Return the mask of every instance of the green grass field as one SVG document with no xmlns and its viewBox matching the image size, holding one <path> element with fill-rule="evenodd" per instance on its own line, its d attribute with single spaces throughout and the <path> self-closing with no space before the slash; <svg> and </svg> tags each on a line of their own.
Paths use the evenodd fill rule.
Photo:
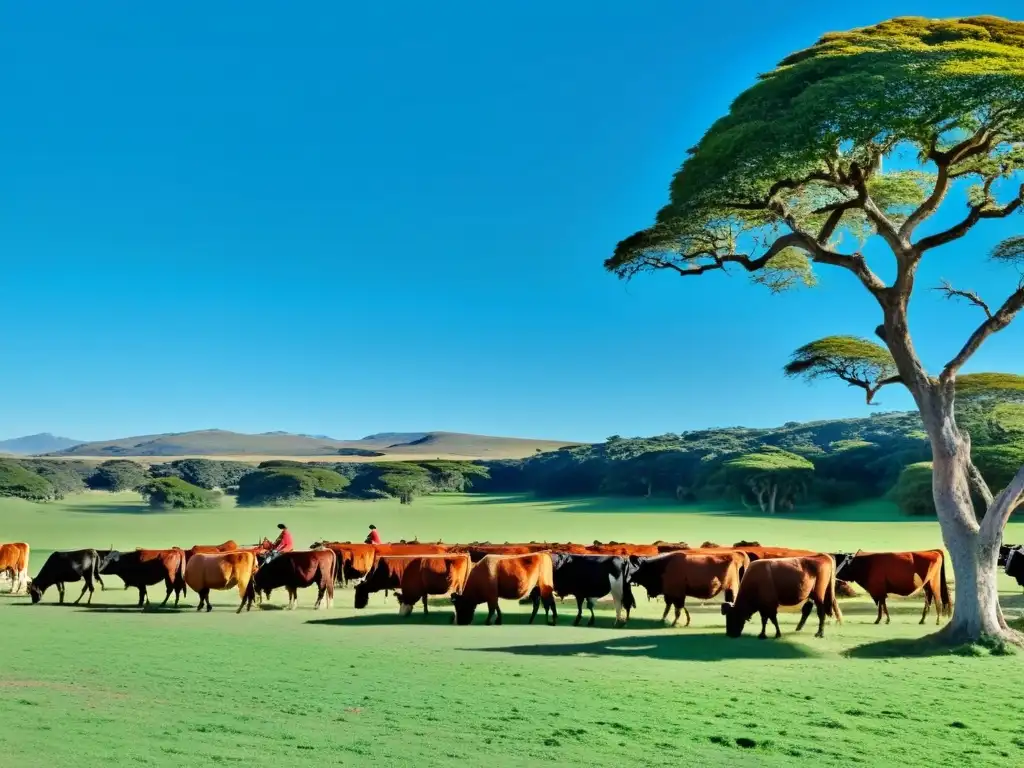
<svg viewBox="0 0 1024 768">
<path fill-rule="evenodd" d="M 353 610 L 351 591 L 339 590 L 334 610 L 314 612 L 309 591 L 294 613 L 271 608 L 235 616 L 236 593 L 214 594 L 212 614 L 195 614 L 196 595 L 189 593 L 186 609 L 139 612 L 115 576 L 89 606 L 56 606 L 52 589 L 36 607 L 25 598 L 1 595 L 0 736 L 5 764 L 25 767 L 119 765 L 533 765 L 544 759 L 558 764 L 731 765 L 1018 765 L 1024 763 L 1024 721 L 1015 694 L 1024 687 L 1024 664 L 1019 656 L 906 655 L 907 641 L 934 629 L 917 625 L 921 600 L 894 602 L 892 625 L 873 626 L 874 606 L 860 598 L 843 601 L 846 623 L 827 625 L 825 640 L 813 639 L 813 624 L 795 636 L 796 614 L 783 618 L 783 640 L 759 641 L 751 624 L 741 640 L 725 639 L 717 601 L 693 612 L 694 626 L 674 629 L 660 626 L 661 605 L 637 594 L 640 605 L 628 627 L 612 630 L 609 610 L 599 612 L 597 628 L 572 627 L 573 601 L 560 604 L 560 627 L 526 626 L 524 608 L 508 604 L 505 626 L 450 627 L 450 610 L 437 600 L 427 621 L 420 612 L 400 621 L 394 601 L 375 597 L 366 611 Z M 32 575 L 52 548 L 190 545 L 273 536 L 278 520 L 288 522 L 302 546 L 320 537 L 360 539 L 372 521 L 387 539 L 458 540 L 675 540 L 732 542 L 740 538 L 826 550 L 927 548 L 941 544 L 935 521 L 902 519 L 885 503 L 773 518 L 742 512 L 614 500 L 577 500 L 548 503 L 493 497 L 428 498 L 404 508 L 396 502 L 328 502 L 290 509 L 144 513 L 134 495 L 91 494 L 47 506 L 0 499 L 0 540 L 27 540 L 32 546 Z M 1004 583 L 1007 613 L 1020 614 L 1024 600 L 1016 583 Z M 1024 525 L 1013 524 L 1006 540 L 1024 541 Z M 285 594 L 276 592 L 271 602 L 281 607 Z"/>
</svg>

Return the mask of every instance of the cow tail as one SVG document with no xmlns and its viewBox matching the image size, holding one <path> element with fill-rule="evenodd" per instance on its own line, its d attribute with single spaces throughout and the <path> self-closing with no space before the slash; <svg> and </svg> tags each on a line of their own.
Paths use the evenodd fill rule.
<svg viewBox="0 0 1024 768">
<path fill-rule="evenodd" d="M 180 580 L 181 592 L 182 597 L 186 596 L 187 594 L 185 579 L 186 556 L 184 550 L 181 550 L 179 560 L 178 576 Z"/>
<path fill-rule="evenodd" d="M 942 613 L 948 617 L 952 615 L 953 605 L 949 592 L 946 576 L 946 572 L 945 563 L 946 559 L 944 553 L 941 560 L 940 579 L 940 594 Z"/>
<path fill-rule="evenodd" d="M 826 598 L 826 611 L 831 613 L 840 625 L 843 619 L 836 593 L 836 567 L 834 558 L 830 556 L 831 566 L 830 581 Z M 829 611 L 828 601 L 832 605 Z"/>
</svg>

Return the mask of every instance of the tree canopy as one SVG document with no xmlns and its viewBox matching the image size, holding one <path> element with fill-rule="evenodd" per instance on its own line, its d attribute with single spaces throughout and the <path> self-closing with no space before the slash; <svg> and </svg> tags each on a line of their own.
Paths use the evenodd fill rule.
<svg viewBox="0 0 1024 768">
<path fill-rule="evenodd" d="M 151 479 L 138 488 L 140 492 L 153 509 L 195 509 L 214 508 L 219 506 L 221 502 L 221 497 L 219 493 L 191 484 L 178 477 L 171 476 Z"/>
<path fill-rule="evenodd" d="M 39 475 L 25 468 L 14 460 L 0 459 L 0 496 L 8 496 L 21 498 L 33 501 L 46 501 L 55 497 L 54 487 L 46 480 Z"/>
</svg>

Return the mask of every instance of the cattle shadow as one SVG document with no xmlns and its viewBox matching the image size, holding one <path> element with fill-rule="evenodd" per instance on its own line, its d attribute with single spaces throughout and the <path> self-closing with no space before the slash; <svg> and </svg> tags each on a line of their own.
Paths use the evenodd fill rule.
<svg viewBox="0 0 1024 768">
<path fill-rule="evenodd" d="M 772 639 L 760 640 L 755 637 L 728 638 L 723 634 L 698 633 L 691 634 L 671 633 L 645 635 L 628 635 L 581 643 L 552 643 L 474 648 L 460 648 L 456 650 L 474 653 L 506 654 L 522 656 L 647 658 L 661 660 L 714 662 L 728 660 L 787 660 L 817 658 L 822 654 L 806 646 L 789 642 L 784 639 Z"/>
</svg>

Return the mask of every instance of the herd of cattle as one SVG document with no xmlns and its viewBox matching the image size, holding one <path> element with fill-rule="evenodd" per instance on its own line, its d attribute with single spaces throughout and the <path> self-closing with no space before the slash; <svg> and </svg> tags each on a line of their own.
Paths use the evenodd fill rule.
<svg viewBox="0 0 1024 768">
<path fill-rule="evenodd" d="M 76 604 L 87 594 L 91 603 L 95 582 L 105 589 L 102 575 L 120 576 L 126 588 L 138 588 L 140 609 L 149 602 L 146 588 L 164 583 L 164 606 L 174 593 L 176 607 L 189 588 L 200 596 L 197 610 L 212 610 L 210 591 L 237 589 L 241 599 L 237 613 L 269 598 L 274 589 L 286 589 L 289 609 L 296 608 L 298 589 L 317 586 L 316 608 L 332 606 L 335 586 L 354 583 L 354 607 L 366 608 L 370 593 L 394 591 L 402 615 L 408 616 L 419 601 L 427 614 L 429 596 L 449 596 L 454 608 L 453 624 L 471 624 L 477 606 L 487 605 L 487 624 L 503 622 L 499 600 L 532 601 L 531 624 L 542 604 L 549 624 L 557 623 L 556 598 L 575 597 L 578 626 L 586 603 L 594 625 L 594 600 L 611 596 L 615 611 L 615 626 L 626 623 L 634 606 L 633 586 L 643 586 L 649 598 L 664 596 L 663 622 L 674 608 L 674 627 L 683 612 L 690 624 L 686 598 L 707 601 L 722 593 L 727 636 L 738 637 L 753 614 L 760 614 L 763 639 L 770 620 L 779 638 L 778 608 L 802 606 L 798 632 L 816 608 L 819 624 L 816 636 L 822 636 L 827 616 L 843 621 L 837 597 L 856 583 L 872 597 L 878 608 L 877 622 L 890 621 L 886 597 L 924 595 L 923 624 L 934 602 L 937 622 L 952 611 L 943 551 L 827 553 L 777 547 L 742 541 L 728 547 L 706 542 L 699 547 L 663 542 L 645 545 L 596 542 L 592 545 L 545 543 L 513 544 L 474 543 L 465 545 L 409 543 L 371 545 L 346 542 L 315 542 L 309 549 L 278 553 L 265 538 L 259 545 L 241 546 L 232 540 L 212 546 L 128 551 L 87 549 L 53 552 L 33 580 L 28 578 L 29 545 L 22 543 L 0 544 L 0 573 L 10 576 L 12 594 L 25 590 L 36 604 L 52 586 L 63 604 L 66 582 L 85 582 Z M 1004 545 L 999 551 L 999 565 L 1024 586 L 1024 545 Z"/>
</svg>

